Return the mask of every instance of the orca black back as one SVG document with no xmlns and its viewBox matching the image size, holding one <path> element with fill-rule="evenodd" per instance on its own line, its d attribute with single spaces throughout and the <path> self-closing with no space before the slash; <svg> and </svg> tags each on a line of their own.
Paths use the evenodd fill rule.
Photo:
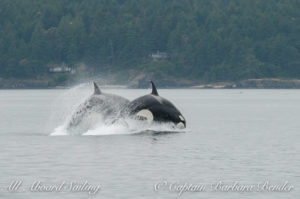
<svg viewBox="0 0 300 199">
<path fill-rule="evenodd" d="M 182 128 L 186 127 L 186 122 L 184 118 L 178 109 L 168 100 L 160 96 L 159 95 L 156 88 L 154 83 L 151 80 L 152 90 L 151 94 L 146 95 L 138 98 L 130 102 L 128 106 L 129 115 L 144 119 L 145 120 L 151 120 L 159 122 L 171 122 Z"/>
</svg>

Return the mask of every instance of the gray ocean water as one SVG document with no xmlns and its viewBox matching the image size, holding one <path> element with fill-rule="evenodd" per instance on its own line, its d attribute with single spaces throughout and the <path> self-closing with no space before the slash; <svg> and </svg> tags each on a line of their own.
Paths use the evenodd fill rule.
<svg viewBox="0 0 300 199">
<path fill-rule="evenodd" d="M 151 133 L 133 134 L 122 132 L 115 133 L 113 129 L 107 129 L 105 133 L 91 136 L 49 136 L 53 131 L 62 124 L 74 107 L 88 96 L 91 90 L 85 88 L 65 90 L 0 90 L 0 198 L 152 198 L 278 198 L 300 198 L 300 190 L 300 90 L 216 90 L 160 89 L 159 94 L 174 103 L 186 118 L 188 127 L 185 132 L 173 133 Z M 117 94 L 132 99 L 150 92 L 149 90 L 113 89 L 103 91 Z M 264 189 L 247 191 L 221 190 L 221 185 L 234 185 L 255 186 L 266 184 Z M 47 187 L 62 185 L 62 189 L 55 191 L 41 192 L 36 188 L 38 183 Z M 272 191 L 270 187 L 285 184 L 292 190 Z M 91 192 L 97 185 L 101 189 L 96 193 Z M 11 190 L 17 182 L 22 182 L 21 186 Z M 203 185 L 204 190 L 195 191 L 197 186 Z"/>
</svg>

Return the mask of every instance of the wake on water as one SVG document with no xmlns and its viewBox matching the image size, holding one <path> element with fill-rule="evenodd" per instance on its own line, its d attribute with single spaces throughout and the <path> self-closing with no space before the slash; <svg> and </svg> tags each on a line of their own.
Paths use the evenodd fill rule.
<svg viewBox="0 0 300 199">
<path fill-rule="evenodd" d="M 105 124 L 100 121 L 93 127 L 92 127 L 86 131 L 79 134 L 72 134 L 69 132 L 64 124 L 59 126 L 50 134 L 51 136 L 76 135 L 88 136 L 103 135 L 132 134 L 136 134 L 148 132 L 154 133 L 181 132 L 186 132 L 182 130 L 174 128 L 173 125 L 169 124 L 158 124 L 152 123 L 154 124 L 144 125 L 140 124 L 136 121 L 132 121 L 131 125 L 119 123 L 109 124 Z"/>
<path fill-rule="evenodd" d="M 148 123 L 144 121 L 139 121 L 129 118 L 124 118 L 120 119 L 115 122 L 108 122 L 104 120 L 101 114 L 93 114 L 88 116 L 85 121 L 81 123 L 76 132 L 69 130 L 68 126 L 73 115 L 78 106 L 84 102 L 92 93 L 91 86 L 88 84 L 81 84 L 77 86 L 70 89 L 65 92 L 55 100 L 53 107 L 53 111 L 51 119 L 52 121 L 54 119 L 64 121 L 56 124 L 56 128 L 51 132 L 50 136 L 66 136 L 71 135 L 94 136 L 104 135 L 129 134 L 150 133 L 160 133 L 181 132 L 185 132 L 186 130 L 176 128 L 173 124 L 169 123 L 160 123 L 156 122 Z"/>
</svg>

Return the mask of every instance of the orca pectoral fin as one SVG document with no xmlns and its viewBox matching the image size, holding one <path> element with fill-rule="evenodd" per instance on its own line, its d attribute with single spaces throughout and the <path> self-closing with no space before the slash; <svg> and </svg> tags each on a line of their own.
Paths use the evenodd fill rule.
<svg viewBox="0 0 300 199">
<path fill-rule="evenodd" d="M 94 94 L 96 95 L 100 95 L 101 93 L 101 92 L 98 86 L 95 82 L 93 82 L 94 86 Z"/>
<path fill-rule="evenodd" d="M 158 93 L 156 88 L 155 85 L 152 80 L 150 81 L 152 86 L 152 90 L 151 94 L 154 95 L 158 96 Z"/>
</svg>

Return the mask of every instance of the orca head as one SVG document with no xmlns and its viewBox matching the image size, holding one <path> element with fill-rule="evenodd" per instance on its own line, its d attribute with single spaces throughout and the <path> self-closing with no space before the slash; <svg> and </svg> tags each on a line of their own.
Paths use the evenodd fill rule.
<svg viewBox="0 0 300 199">
<path fill-rule="evenodd" d="M 157 105 L 150 107 L 149 108 L 149 109 L 153 115 L 153 120 L 159 122 L 169 122 L 174 124 L 179 128 L 186 128 L 186 121 L 185 119 L 177 108 L 170 102 L 163 98 L 162 97 L 163 104 Z"/>
<path fill-rule="evenodd" d="M 130 106 L 132 114 L 134 114 L 138 119 L 150 121 L 165 122 L 169 122 L 174 123 L 177 127 L 181 128 L 185 128 L 186 126 L 186 121 L 185 119 L 180 112 L 171 102 L 164 98 L 158 95 L 158 93 L 154 83 L 151 80 L 152 90 L 151 94 L 143 96 L 131 102 Z"/>
</svg>

